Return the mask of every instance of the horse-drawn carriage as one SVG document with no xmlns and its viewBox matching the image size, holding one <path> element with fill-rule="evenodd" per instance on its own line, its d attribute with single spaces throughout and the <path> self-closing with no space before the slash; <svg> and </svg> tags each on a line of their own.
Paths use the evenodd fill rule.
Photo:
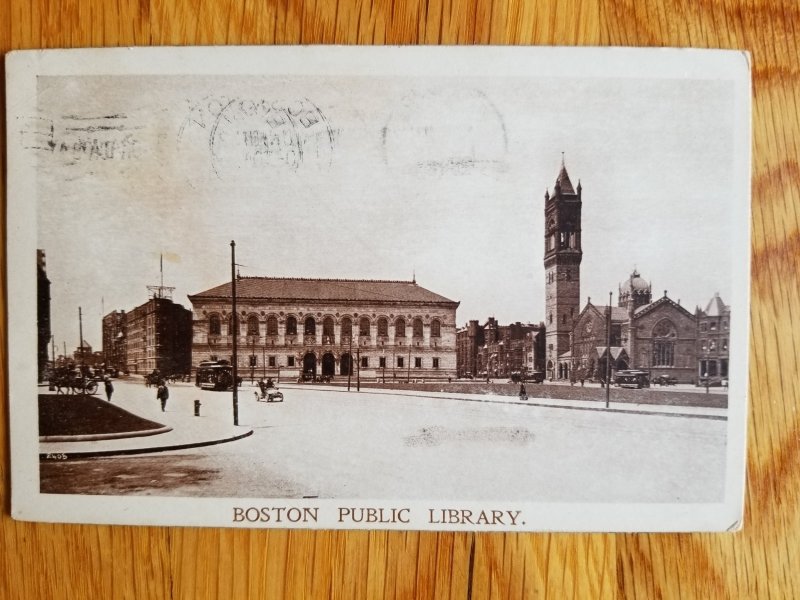
<svg viewBox="0 0 800 600">
<path fill-rule="evenodd" d="M 53 375 L 50 381 L 49 388 L 59 394 L 95 394 L 98 390 L 98 382 L 96 378 L 87 372 L 82 372 L 78 370 L 62 369 L 58 369 Z"/>
</svg>

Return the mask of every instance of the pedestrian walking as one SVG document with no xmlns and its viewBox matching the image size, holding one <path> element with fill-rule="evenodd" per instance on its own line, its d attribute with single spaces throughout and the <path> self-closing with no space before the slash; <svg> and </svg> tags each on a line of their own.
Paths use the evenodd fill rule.
<svg viewBox="0 0 800 600">
<path fill-rule="evenodd" d="M 524 382 L 520 384 L 519 396 L 520 400 L 526 401 L 528 398 Z"/>
<path fill-rule="evenodd" d="M 105 391 L 107 398 L 107 402 L 111 402 L 112 395 L 114 390 L 113 384 L 108 376 L 104 377 L 104 383 Z"/>
<path fill-rule="evenodd" d="M 162 412 L 165 412 L 167 401 L 169 397 L 169 393 L 168 388 L 165 381 L 161 380 L 158 387 L 157 394 L 157 399 L 159 399 L 161 403 Z"/>
</svg>

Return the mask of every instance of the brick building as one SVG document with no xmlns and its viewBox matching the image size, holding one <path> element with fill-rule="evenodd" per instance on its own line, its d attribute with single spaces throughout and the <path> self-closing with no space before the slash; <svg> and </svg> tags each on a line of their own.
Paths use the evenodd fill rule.
<svg viewBox="0 0 800 600">
<path fill-rule="evenodd" d="M 50 288 L 51 282 L 47 276 L 45 251 L 38 248 L 36 252 L 37 266 L 37 339 L 38 361 L 38 381 L 43 381 L 46 377 L 46 372 L 50 358 L 49 347 L 51 339 L 50 301 L 51 303 Z"/>
<path fill-rule="evenodd" d="M 381 380 L 444 379 L 456 376 L 456 309 L 459 303 L 423 288 L 413 281 L 358 280 L 246 277 L 237 279 L 238 347 L 238 367 L 244 376 L 250 369 L 258 376 L 298 378 L 302 375 L 341 378 L 359 368 L 361 378 Z M 204 360 L 232 359 L 232 334 L 235 328 L 231 318 L 232 284 L 228 282 L 189 297 L 193 310 L 192 363 L 194 367 Z"/>
<path fill-rule="evenodd" d="M 576 320 L 569 367 L 554 374 L 559 378 L 605 378 L 607 361 L 610 353 L 611 372 L 631 368 L 646 370 L 654 376 L 668 375 L 684 383 L 695 383 L 697 323 L 694 315 L 668 297 L 666 289 L 662 298 L 651 302 L 651 286 L 635 271 L 619 288 L 618 305 L 610 307 L 611 318 L 610 347 L 608 347 L 608 305 L 593 305 L 590 299 Z"/>
<path fill-rule="evenodd" d="M 509 325 L 499 325 L 495 317 L 491 317 L 482 325 L 476 320 L 472 320 L 464 328 L 457 330 L 458 364 L 457 372 L 459 377 L 475 376 L 508 377 L 513 373 L 528 375 L 534 372 L 543 370 L 545 358 L 545 328 L 543 323 L 536 325 L 517 322 Z"/>
<path fill-rule="evenodd" d="M 115 369 L 121 372 L 128 370 L 127 359 L 127 316 L 125 310 L 119 311 L 116 310 L 103 317 L 102 328 L 102 343 L 103 361 L 106 367 Z"/>
<path fill-rule="evenodd" d="M 697 378 L 702 379 L 708 378 L 712 382 L 723 380 L 729 378 L 729 347 L 730 325 L 730 307 L 723 302 L 717 292 L 703 310 L 696 308 L 696 315 L 698 324 L 697 347 L 697 357 L 698 361 Z"/>
<path fill-rule="evenodd" d="M 632 368 L 646 370 L 653 376 L 666 375 L 684 383 L 695 383 L 702 377 L 727 378 L 728 360 L 728 328 L 731 310 L 715 295 L 703 312 L 698 308 L 693 314 L 668 297 L 666 289 L 661 299 L 652 300 L 652 285 L 635 270 L 619 288 L 617 306 L 592 304 L 591 297 L 579 312 L 580 266 L 582 258 L 581 232 L 582 188 L 580 181 L 574 189 L 563 162 L 552 195 L 545 191 L 545 252 L 546 356 L 545 371 L 547 379 L 605 378 L 609 363 L 611 375 L 618 370 Z"/>
<path fill-rule="evenodd" d="M 136 374 L 146 374 L 158 369 L 162 374 L 189 373 L 191 366 L 192 312 L 168 298 L 154 297 L 143 304 L 126 313 L 115 311 L 103 317 L 103 359 L 108 364 L 107 356 L 115 356 L 118 361 L 124 359 L 124 371 Z"/>
</svg>

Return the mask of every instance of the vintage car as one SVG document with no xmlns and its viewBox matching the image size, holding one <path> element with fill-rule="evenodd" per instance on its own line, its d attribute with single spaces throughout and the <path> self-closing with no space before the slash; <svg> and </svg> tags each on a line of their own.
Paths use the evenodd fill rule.
<svg viewBox="0 0 800 600">
<path fill-rule="evenodd" d="M 653 378 L 652 382 L 654 385 L 665 386 L 672 386 L 677 385 L 678 381 L 676 377 L 664 374 L 662 374 Z"/>
</svg>

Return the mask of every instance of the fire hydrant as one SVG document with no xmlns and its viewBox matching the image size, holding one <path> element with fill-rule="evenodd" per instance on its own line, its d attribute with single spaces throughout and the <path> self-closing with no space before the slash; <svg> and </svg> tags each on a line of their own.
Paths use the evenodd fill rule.
<svg viewBox="0 0 800 600">
<path fill-rule="evenodd" d="M 194 416 L 200 416 L 200 409 L 201 403 L 198 399 L 194 400 Z"/>
</svg>

